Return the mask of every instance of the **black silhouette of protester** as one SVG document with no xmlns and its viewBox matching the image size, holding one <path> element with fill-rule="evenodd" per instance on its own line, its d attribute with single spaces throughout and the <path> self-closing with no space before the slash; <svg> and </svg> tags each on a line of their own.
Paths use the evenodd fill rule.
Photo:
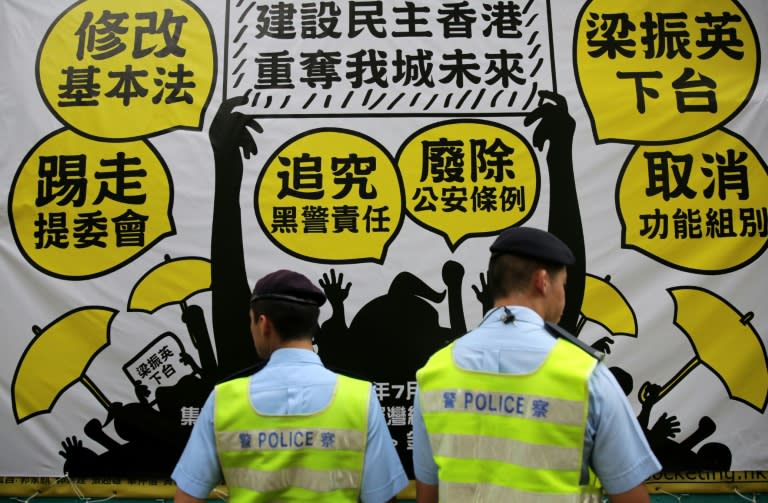
<svg viewBox="0 0 768 503">
<path fill-rule="evenodd" d="M 708 416 L 701 416 L 696 430 L 687 437 L 679 442 L 672 440 L 674 435 L 679 429 L 679 422 L 675 416 L 668 416 L 665 411 L 649 431 L 648 422 L 652 408 L 660 399 L 661 386 L 648 382 L 641 387 L 640 393 L 644 395 L 641 400 L 642 406 L 638 421 L 646 430 L 649 443 L 662 464 L 664 471 L 675 472 L 694 470 L 729 470 L 732 459 L 731 451 L 726 445 L 718 442 L 711 442 L 701 445 L 695 452 L 693 449 L 716 431 L 716 423 Z"/>
<path fill-rule="evenodd" d="M 523 119 L 526 126 L 537 123 L 532 135 L 532 143 L 539 151 L 543 151 L 547 142 L 546 160 L 549 180 L 549 213 L 547 230 L 566 244 L 572 251 L 576 260 L 574 264 L 568 268 L 568 282 L 566 286 L 565 310 L 558 324 L 571 333 L 575 333 L 583 299 L 586 271 L 586 256 L 583 229 L 575 180 L 573 156 L 573 143 L 575 131 L 575 120 L 569 115 L 566 98 L 548 90 L 539 91 L 540 105 Z"/>
<path fill-rule="evenodd" d="M 708 416 L 704 416 L 700 419 L 696 430 L 679 442 L 674 439 L 681 430 L 680 420 L 675 416 L 663 411 L 653 426 L 649 428 L 650 419 L 652 408 L 660 399 L 661 386 L 647 381 L 641 388 L 641 410 L 637 417 L 639 424 L 643 429 L 649 444 L 660 462 L 665 472 L 678 472 L 700 470 L 725 471 L 730 469 L 732 458 L 731 450 L 724 444 L 717 442 L 710 442 L 702 445 L 694 452 L 695 447 L 715 432 L 717 424 Z M 633 390 L 633 379 L 631 375 L 619 367 L 614 366 L 609 368 L 628 397 Z"/>
<path fill-rule="evenodd" d="M 373 299 L 359 310 L 347 327 L 343 303 L 350 291 L 351 283 L 343 284 L 343 274 L 336 275 L 335 269 L 325 274 L 319 282 L 329 300 L 332 310 L 331 316 L 322 324 L 316 340 L 322 360 L 329 367 L 373 381 L 398 382 L 413 380 L 417 369 L 421 367 L 432 353 L 466 332 L 466 327 L 461 296 L 461 284 L 465 269 L 456 261 L 447 261 L 442 267 L 442 275 L 446 290 L 436 291 L 410 272 L 401 272 L 395 276 L 386 294 Z M 438 312 L 433 303 L 439 304 L 445 300 L 447 293 L 450 327 L 441 326 Z"/>
<path fill-rule="evenodd" d="M 201 365 L 197 370 L 197 377 L 185 378 L 169 389 L 158 388 L 156 392 L 158 410 L 148 404 L 145 398 L 146 390 L 136 387 L 137 402 L 128 404 L 114 403 L 104 423 L 94 418 L 85 425 L 84 434 L 107 450 L 98 455 L 76 436 L 67 437 L 62 443 L 61 456 L 65 458 L 64 471 L 74 476 L 129 476 L 168 477 L 185 445 L 191 425 L 183 425 L 180 420 L 181 408 L 205 399 L 215 383 L 253 370 L 264 362 L 260 360 L 253 346 L 249 328 L 248 301 L 250 290 L 247 280 L 242 245 L 241 215 L 239 197 L 243 168 L 241 154 L 248 158 L 258 150 L 249 130 L 261 132 L 261 126 L 251 117 L 232 110 L 248 100 L 243 97 L 228 99 L 221 105 L 209 129 L 209 136 L 214 156 L 215 182 L 211 248 L 212 323 L 217 357 L 206 351 L 210 344 L 199 346 Z M 192 336 L 207 336 L 207 329 L 199 324 L 200 314 L 189 307 L 185 311 L 185 321 Z M 113 421 L 116 432 L 124 443 L 114 439 L 103 430 Z M 186 364 L 194 364 L 194 360 L 187 358 Z"/>
<path fill-rule="evenodd" d="M 461 296 L 461 286 L 465 268 L 455 261 L 447 261 L 441 269 L 445 290 L 437 291 L 410 272 L 401 272 L 394 277 L 387 292 L 364 305 L 347 325 L 343 303 L 351 290 L 351 282 L 344 283 L 344 276 L 331 269 L 319 281 L 332 308 L 332 314 L 321 326 L 316 338 L 319 356 L 325 365 L 339 373 L 368 380 L 398 391 L 382 393 L 379 398 L 384 411 L 395 409 L 407 411 L 408 392 L 415 383 L 415 373 L 435 351 L 466 332 L 466 328 Z M 390 431 L 403 466 L 409 477 L 413 476 L 408 436 L 411 431 L 404 420 L 399 427 L 391 427 Z M 450 326 L 441 326 L 438 310 L 432 305 L 444 302 L 447 296 Z"/>
<path fill-rule="evenodd" d="M 569 266 L 565 308 L 559 324 L 563 328 L 572 333 L 577 333 L 576 329 L 582 305 L 586 278 L 586 255 L 583 229 L 575 180 L 573 156 L 573 142 L 575 130 L 575 120 L 570 116 L 565 98 L 551 91 L 539 91 L 540 105 L 525 117 L 524 124 L 528 126 L 537 123 L 532 136 L 532 143 L 540 152 L 547 148 L 546 155 L 550 194 L 549 201 L 548 231 L 565 243 L 572 251 L 576 259 L 574 264 Z M 493 302 L 487 293 L 485 274 L 480 273 L 479 285 L 471 285 L 485 314 L 493 307 Z M 606 354 L 610 354 L 610 345 L 614 341 L 609 337 L 603 337 L 592 344 L 593 348 Z"/>
<path fill-rule="evenodd" d="M 176 413 L 161 412 L 148 403 L 145 396 L 149 393 L 145 385 L 136 385 L 135 389 L 138 400 L 127 404 L 113 402 L 110 406 L 106 420 L 102 423 L 99 419 L 93 418 L 86 423 L 83 430 L 86 436 L 107 450 L 98 454 L 87 446 L 76 436 L 67 437 L 61 444 L 62 450 L 58 453 L 65 458 L 63 471 L 73 477 L 94 477 L 98 476 L 121 477 L 140 477 L 157 478 L 169 474 L 184 447 L 190 428 L 182 425 L 179 421 Z M 114 438 L 105 430 L 112 422 L 114 429 L 120 440 Z"/>
<path fill-rule="evenodd" d="M 243 161 L 241 155 L 248 159 L 257 153 L 257 147 L 251 131 L 264 132 L 253 116 L 234 111 L 236 107 L 247 103 L 247 98 L 242 96 L 228 99 L 222 103 L 209 128 L 209 136 L 214 156 L 215 182 L 211 245 L 211 259 L 212 321 L 218 365 L 217 381 L 250 374 L 265 363 L 254 350 L 250 332 L 249 305 L 248 301 L 250 293 L 244 258 L 240 198 L 240 192 L 243 174 Z"/>
<path fill-rule="evenodd" d="M 140 382 L 133 383 L 137 401 L 125 404 L 119 402 L 111 402 L 104 424 L 97 418 L 90 419 L 82 429 L 86 436 L 106 450 L 98 454 L 87 446 L 76 436 L 68 437 L 61 443 L 62 449 L 59 453 L 64 459 L 64 472 L 76 477 L 103 476 L 128 477 L 168 477 L 185 445 L 193 424 L 193 417 L 185 418 L 185 414 L 200 409 L 213 386 L 206 373 L 188 353 L 183 352 L 178 355 L 180 365 L 190 367 L 191 371 L 170 386 L 160 386 L 155 391 L 154 405 L 147 400 L 151 392 L 146 385 Z M 111 423 L 118 438 L 114 438 L 105 430 Z"/>
</svg>

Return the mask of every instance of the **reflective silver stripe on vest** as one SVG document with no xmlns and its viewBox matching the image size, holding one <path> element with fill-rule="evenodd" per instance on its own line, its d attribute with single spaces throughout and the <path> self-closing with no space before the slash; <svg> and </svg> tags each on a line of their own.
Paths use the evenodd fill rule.
<svg viewBox="0 0 768 503">
<path fill-rule="evenodd" d="M 496 502 L 533 503 L 600 503 L 601 495 L 597 493 L 581 494 L 566 493 L 562 494 L 538 493 L 518 490 L 513 488 L 488 484 L 473 484 L 447 483 L 440 481 L 439 486 L 439 498 L 441 503 L 463 503 L 479 501 Z"/>
<path fill-rule="evenodd" d="M 578 425 L 583 424 L 585 403 L 577 400 L 568 400 L 511 393 L 507 392 L 493 392 L 476 390 L 454 389 L 427 391 L 422 392 L 420 405 L 425 413 L 443 412 L 472 413 L 540 420 L 562 424 Z"/>
<path fill-rule="evenodd" d="M 429 438 L 435 456 L 469 459 L 494 460 L 536 469 L 581 470 L 580 462 L 581 454 L 580 449 L 546 445 L 533 445 L 529 443 L 497 437 L 488 437 L 468 435 L 430 434 Z"/>
<path fill-rule="evenodd" d="M 258 450 L 264 451 L 304 449 L 364 451 L 365 443 L 365 433 L 360 431 L 340 429 L 310 429 L 296 428 L 292 429 L 283 428 L 277 429 L 216 432 L 220 452 Z"/>
<path fill-rule="evenodd" d="M 312 470 L 304 468 L 295 467 L 274 471 L 266 471 L 244 468 L 234 468 L 224 469 L 223 473 L 226 483 L 230 488 L 235 487 L 253 488 L 253 490 L 260 492 L 272 492 L 291 487 L 299 487 L 315 492 L 327 492 L 335 490 L 356 489 L 360 487 L 361 481 L 361 473 L 350 470 Z"/>
</svg>

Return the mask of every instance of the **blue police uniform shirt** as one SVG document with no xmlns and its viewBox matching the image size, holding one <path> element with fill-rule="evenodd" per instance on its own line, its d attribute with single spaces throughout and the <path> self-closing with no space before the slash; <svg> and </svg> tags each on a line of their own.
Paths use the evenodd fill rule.
<svg viewBox="0 0 768 503">
<path fill-rule="evenodd" d="M 302 349 L 283 348 L 274 352 L 263 369 L 250 377 L 250 398 L 255 408 L 263 413 L 281 415 L 314 413 L 322 409 L 330 402 L 336 383 L 336 374 L 325 368 L 315 353 Z M 372 388 L 369 408 L 368 431 L 361 486 L 360 499 L 366 503 L 376 503 L 388 501 L 408 484 L 408 479 L 393 444 L 376 393 Z M 181 490 L 196 498 L 205 499 L 213 488 L 223 480 L 215 445 L 213 398 L 212 392 L 201 410 L 186 446 L 171 476 Z"/>
<path fill-rule="evenodd" d="M 607 367 L 600 362 L 589 379 L 589 407 L 587 433 L 584 448 L 584 466 L 582 479 L 586 480 L 587 466 L 591 466 L 608 494 L 618 494 L 632 489 L 660 470 L 661 466 L 649 446 L 626 396 Z M 514 323 L 504 324 L 501 318 L 505 311 L 498 309 L 489 312 L 479 327 L 457 340 L 453 353 L 455 362 L 460 368 L 479 371 L 515 374 L 529 373 L 539 367 L 555 343 L 555 338 L 546 331 L 543 319 L 533 310 L 518 306 L 507 306 L 515 317 Z M 428 485 L 438 485 L 438 473 L 416 394 L 413 416 L 413 458 L 415 478 Z"/>
</svg>

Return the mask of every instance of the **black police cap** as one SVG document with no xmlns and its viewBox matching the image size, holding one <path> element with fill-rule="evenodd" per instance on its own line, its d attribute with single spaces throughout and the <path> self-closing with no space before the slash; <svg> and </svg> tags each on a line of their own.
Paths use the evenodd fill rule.
<svg viewBox="0 0 768 503">
<path fill-rule="evenodd" d="M 303 275 L 293 271 L 282 269 L 266 275 L 257 281 L 253 289 L 250 299 L 251 302 L 266 299 L 292 302 L 319 306 L 323 305 L 326 300 L 325 293 L 312 283 L 308 278 Z"/>
<path fill-rule="evenodd" d="M 512 227 L 501 232 L 490 248 L 492 255 L 509 254 L 524 256 L 546 262 L 564 265 L 569 265 L 575 263 L 575 257 L 567 245 L 551 233 L 531 227 Z"/>
</svg>

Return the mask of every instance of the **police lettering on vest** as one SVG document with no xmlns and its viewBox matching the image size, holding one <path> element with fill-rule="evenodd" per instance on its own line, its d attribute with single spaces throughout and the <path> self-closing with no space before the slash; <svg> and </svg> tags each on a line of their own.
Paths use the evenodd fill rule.
<svg viewBox="0 0 768 503">
<path fill-rule="evenodd" d="M 332 449 L 336 447 L 337 439 L 337 433 L 333 431 L 294 429 L 280 429 L 278 430 L 264 430 L 248 432 L 241 432 L 238 436 L 241 449 L 276 450 L 309 448 L 328 449 Z"/>
<path fill-rule="evenodd" d="M 507 395 L 499 393 L 495 393 L 464 391 L 464 408 L 478 411 L 503 412 L 509 415 L 524 413 L 524 396 Z"/>
<path fill-rule="evenodd" d="M 527 395 L 473 390 L 445 391 L 442 395 L 442 410 L 458 410 L 514 416 L 546 418 L 550 404 L 547 400 L 525 396 Z"/>
<path fill-rule="evenodd" d="M 277 448 L 289 448 L 287 449 L 306 447 L 313 447 L 314 431 L 262 431 L 258 433 L 257 447 L 261 449 L 266 448 L 276 449 Z"/>
</svg>

